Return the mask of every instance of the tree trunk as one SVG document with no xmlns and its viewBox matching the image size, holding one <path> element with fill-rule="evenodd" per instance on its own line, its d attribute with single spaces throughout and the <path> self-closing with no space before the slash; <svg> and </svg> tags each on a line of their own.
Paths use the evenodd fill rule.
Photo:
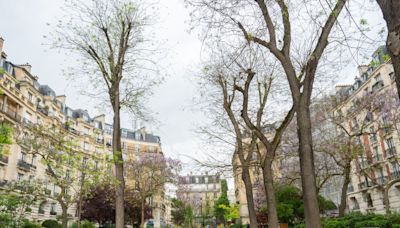
<svg viewBox="0 0 400 228">
<path fill-rule="evenodd" d="M 249 168 L 248 166 L 243 166 L 242 171 L 242 179 L 244 183 L 245 187 L 247 204 L 248 208 L 249 217 L 250 223 L 250 228 L 257 228 L 258 226 L 257 219 L 256 215 L 255 208 L 253 193 L 253 188 L 250 177 Z"/>
<path fill-rule="evenodd" d="M 77 228 L 80 228 L 81 226 L 81 217 L 82 201 L 82 195 L 80 192 L 78 204 L 77 219 Z"/>
<path fill-rule="evenodd" d="M 400 1 L 396 0 L 377 0 L 382 12 L 387 25 L 388 31 L 386 46 L 390 56 L 394 68 L 395 78 L 398 94 L 400 98 Z"/>
<path fill-rule="evenodd" d="M 60 203 L 62 211 L 62 227 L 64 228 L 68 228 L 68 216 L 67 212 L 68 208 L 64 203 Z"/>
<path fill-rule="evenodd" d="M 275 193 L 273 182 L 273 172 L 271 166 L 272 168 L 272 160 L 266 162 L 266 166 L 264 167 L 263 168 L 264 186 L 266 194 L 267 205 L 268 209 L 268 227 L 273 228 L 279 228 L 279 223 L 277 211 L 277 206 L 276 202 Z"/>
<path fill-rule="evenodd" d="M 112 92 L 112 100 L 114 113 L 113 124 L 113 154 L 115 170 L 115 174 L 117 181 L 116 190 L 115 188 L 116 194 L 116 203 L 115 201 L 116 209 L 115 207 L 116 213 L 115 218 L 116 224 L 116 228 L 125 228 L 124 221 L 124 188 L 125 184 L 124 182 L 122 149 L 121 144 L 120 119 L 120 108 L 119 91 L 119 87 L 115 87 Z"/>
<path fill-rule="evenodd" d="M 312 140 L 311 123 L 310 112 L 308 103 L 306 97 L 301 97 L 300 105 L 298 105 L 297 114 L 297 121 L 299 144 L 299 153 L 301 173 L 304 207 L 305 219 L 306 227 L 315 228 L 321 228 L 319 209 L 315 176 L 314 159 Z"/>
<path fill-rule="evenodd" d="M 344 178 L 342 187 L 341 192 L 341 199 L 339 207 L 339 217 L 343 217 L 345 215 L 345 211 L 347 204 L 347 192 L 348 186 L 350 182 L 350 175 L 351 167 L 350 162 L 348 165 L 347 163 L 344 169 Z"/>
<path fill-rule="evenodd" d="M 390 207 L 389 194 L 388 196 L 390 186 L 387 186 L 387 187 L 383 189 L 383 202 L 385 206 L 385 208 L 386 214 L 390 214 L 391 212 Z"/>
<path fill-rule="evenodd" d="M 81 218 L 82 202 L 83 194 L 82 189 L 84 184 L 85 178 L 85 174 L 83 173 L 82 172 L 81 183 L 80 189 L 78 202 L 77 219 L 78 219 L 77 222 L 77 228 L 80 228 L 81 226 Z"/>
<path fill-rule="evenodd" d="M 145 200 L 142 200 L 141 205 L 141 218 L 140 223 L 141 221 L 140 226 L 142 228 L 144 228 L 145 222 Z"/>
</svg>

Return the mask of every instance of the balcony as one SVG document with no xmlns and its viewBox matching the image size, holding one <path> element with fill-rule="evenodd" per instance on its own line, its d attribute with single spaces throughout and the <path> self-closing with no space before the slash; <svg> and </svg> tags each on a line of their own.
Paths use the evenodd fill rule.
<svg viewBox="0 0 400 228">
<path fill-rule="evenodd" d="M 73 128 L 68 125 L 65 125 L 64 128 L 70 132 L 74 134 L 79 136 L 79 134 L 80 136 L 79 131 L 77 131 L 77 130 Z"/>
<path fill-rule="evenodd" d="M 0 180 L 0 188 L 2 188 L 6 186 L 8 181 L 6 180 Z"/>
<path fill-rule="evenodd" d="M 395 179 L 400 179 L 400 171 L 395 171 L 392 173 L 392 177 L 393 181 Z"/>
<path fill-rule="evenodd" d="M 389 124 L 384 124 L 382 127 L 384 134 L 387 135 L 393 132 L 393 125 Z"/>
<path fill-rule="evenodd" d="M 360 183 L 359 182 L 358 187 L 360 191 L 365 190 L 370 187 L 372 187 L 372 184 L 368 182 L 364 182 L 366 181 Z"/>
<path fill-rule="evenodd" d="M 50 215 L 57 215 L 57 212 L 52 210 L 51 212 L 50 210 Z"/>
<path fill-rule="evenodd" d="M 18 168 L 19 168 L 26 171 L 30 171 L 31 167 L 31 165 L 25 161 L 23 160 L 19 160 L 17 166 L 18 164 Z"/>
<path fill-rule="evenodd" d="M 49 115 L 49 113 L 48 108 L 42 106 L 38 104 L 37 106 L 37 110 L 43 114 L 47 116 Z"/>
<path fill-rule="evenodd" d="M 388 148 L 385 150 L 387 158 L 389 158 L 393 157 L 397 155 L 397 152 L 395 147 L 390 147 L 392 148 Z"/>
<path fill-rule="evenodd" d="M 382 185 L 386 183 L 387 178 L 384 176 L 382 176 L 375 179 L 375 180 L 377 184 Z"/>
<path fill-rule="evenodd" d="M 104 139 L 96 138 L 96 143 L 100 144 L 104 144 Z"/>
<path fill-rule="evenodd" d="M 8 164 L 8 160 L 9 158 L 8 157 L 3 155 L 4 156 L 0 156 L 0 165 L 7 165 Z"/>
<path fill-rule="evenodd" d="M 17 122 L 21 122 L 21 118 L 22 119 L 20 115 L 18 115 L 16 111 L 8 108 L 3 106 L 5 105 L 2 103 L 0 103 L 0 112 L 4 113 L 6 116 Z"/>
<path fill-rule="evenodd" d="M 26 118 L 24 118 L 23 117 L 22 122 L 25 126 L 33 125 L 33 122 Z"/>
<path fill-rule="evenodd" d="M 50 197 L 51 193 L 51 190 L 47 189 L 44 189 L 44 193 L 45 195 L 49 195 Z"/>
<path fill-rule="evenodd" d="M 384 84 L 382 80 L 380 80 L 376 82 L 372 85 L 372 92 L 375 92 L 379 90 L 384 87 Z"/>
<path fill-rule="evenodd" d="M 383 161 L 382 155 L 381 154 L 377 154 L 372 157 L 372 162 L 375 164 Z"/>
</svg>

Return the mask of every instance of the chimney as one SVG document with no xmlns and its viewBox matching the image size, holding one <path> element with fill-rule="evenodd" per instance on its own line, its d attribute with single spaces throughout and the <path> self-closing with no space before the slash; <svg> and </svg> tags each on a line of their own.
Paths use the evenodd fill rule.
<svg viewBox="0 0 400 228">
<path fill-rule="evenodd" d="M 65 104 L 66 98 L 66 96 L 64 95 L 59 95 L 55 98 L 57 98 L 57 100 L 64 104 Z"/>
<path fill-rule="evenodd" d="M 0 38 L 0 59 L 7 59 L 7 55 L 6 54 L 3 50 L 4 40 L 1 36 Z"/>
<path fill-rule="evenodd" d="M 3 48 L 4 40 L 1 36 L 0 38 L 0 55 L 3 51 Z"/>
<path fill-rule="evenodd" d="M 358 70 L 359 76 L 362 76 L 363 73 L 367 72 L 367 71 L 369 67 L 366 65 L 360 65 L 359 67 L 358 65 Z"/>
<path fill-rule="evenodd" d="M 30 73 L 31 73 L 31 69 L 32 67 L 29 63 L 25 63 L 27 64 L 18 65 L 23 68 Z"/>
</svg>

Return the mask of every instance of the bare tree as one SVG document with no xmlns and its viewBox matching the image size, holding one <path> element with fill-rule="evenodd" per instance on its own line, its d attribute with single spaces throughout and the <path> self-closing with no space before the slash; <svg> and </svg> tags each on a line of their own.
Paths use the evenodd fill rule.
<svg viewBox="0 0 400 228">
<path fill-rule="evenodd" d="M 127 167 L 127 174 L 133 182 L 133 191 L 137 194 L 129 196 L 128 199 L 133 198 L 132 201 L 136 200 L 140 201 L 141 215 L 141 227 L 144 227 L 145 221 L 146 200 L 150 198 L 161 197 L 164 191 L 165 185 L 168 183 L 177 183 L 177 179 L 181 166 L 179 161 L 169 158 L 165 158 L 163 154 L 157 153 L 151 153 L 142 155 L 134 160 L 126 163 Z"/>
<path fill-rule="evenodd" d="M 255 43 L 272 53 L 281 66 L 286 75 L 290 88 L 292 99 L 296 113 L 299 143 L 299 152 L 303 192 L 303 197 L 305 204 L 306 227 L 321 227 L 319 215 L 316 184 L 315 185 L 314 157 L 310 113 L 310 102 L 317 69 L 323 54 L 328 44 L 328 39 L 338 17 L 345 5 L 346 0 L 319 2 L 320 6 L 323 10 L 324 19 L 312 17 L 310 23 L 316 23 L 317 28 L 310 38 L 311 42 L 307 42 L 309 50 L 299 55 L 293 52 L 292 41 L 299 37 L 292 33 L 296 20 L 290 18 L 290 7 L 294 7 L 284 0 L 266 1 L 262 0 L 252 1 L 231 1 L 193 0 L 188 2 L 195 8 L 194 16 L 198 18 L 200 22 L 208 22 L 219 29 L 226 27 L 232 32 L 223 35 L 217 32 L 211 35 L 206 31 L 206 36 L 214 35 L 223 39 L 232 35 L 237 35 L 237 28 L 241 31 L 243 37 L 249 42 Z M 306 5 L 306 15 L 309 9 Z M 244 11 L 239 7 L 245 7 Z M 303 36 L 304 32 L 299 36 Z"/>
<path fill-rule="evenodd" d="M 87 81 L 91 82 L 93 93 L 109 100 L 113 111 L 113 138 L 112 145 L 115 176 L 117 180 L 116 195 L 116 228 L 124 228 L 124 167 L 121 150 L 120 119 L 121 109 L 126 109 L 139 117 L 146 117 L 141 99 L 148 93 L 150 87 L 154 85 L 155 81 L 141 70 L 150 69 L 153 63 L 148 57 L 151 50 L 147 43 L 147 39 L 144 35 L 144 31 L 149 21 L 145 11 L 144 3 L 122 0 L 112 0 L 108 1 L 96 0 L 90 1 L 73 0 L 65 2 L 67 15 L 59 21 L 54 30 L 54 47 L 69 50 L 80 58 L 77 65 L 71 72 L 81 79 L 85 78 L 85 85 L 88 85 L 86 92 L 90 91 Z"/>
<path fill-rule="evenodd" d="M 391 58 L 391 61 L 393 65 L 395 74 L 395 79 L 397 87 L 398 95 L 400 98 L 400 2 L 395 0 L 376 0 L 383 14 L 383 16 L 387 26 L 388 32 L 386 44 L 387 49 Z"/>
<path fill-rule="evenodd" d="M 348 187 L 351 181 L 352 163 L 357 160 L 364 150 L 358 138 L 368 133 L 367 127 L 369 122 L 365 121 L 365 118 L 355 117 L 356 113 L 350 112 L 344 117 L 343 113 L 340 112 L 340 106 L 335 97 L 329 96 L 325 96 L 317 100 L 316 105 L 313 105 L 315 112 L 314 131 L 317 136 L 315 148 L 315 150 L 328 156 L 330 161 L 331 161 L 335 164 L 336 172 L 342 176 L 342 183 L 339 208 L 339 216 L 344 216 L 347 204 L 347 195 Z M 361 112 L 366 109 L 370 102 L 371 101 L 365 99 L 362 101 L 360 100 L 354 110 Z M 351 119 L 353 126 L 349 128 L 345 119 L 347 120 Z"/>
</svg>

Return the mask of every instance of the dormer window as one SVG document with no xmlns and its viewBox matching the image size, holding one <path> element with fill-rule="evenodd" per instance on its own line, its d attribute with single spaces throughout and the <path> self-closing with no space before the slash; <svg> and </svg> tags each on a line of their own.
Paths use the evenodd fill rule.
<svg viewBox="0 0 400 228">
<path fill-rule="evenodd" d="M 374 77 L 375 81 L 381 81 L 381 75 L 379 74 Z"/>
</svg>

